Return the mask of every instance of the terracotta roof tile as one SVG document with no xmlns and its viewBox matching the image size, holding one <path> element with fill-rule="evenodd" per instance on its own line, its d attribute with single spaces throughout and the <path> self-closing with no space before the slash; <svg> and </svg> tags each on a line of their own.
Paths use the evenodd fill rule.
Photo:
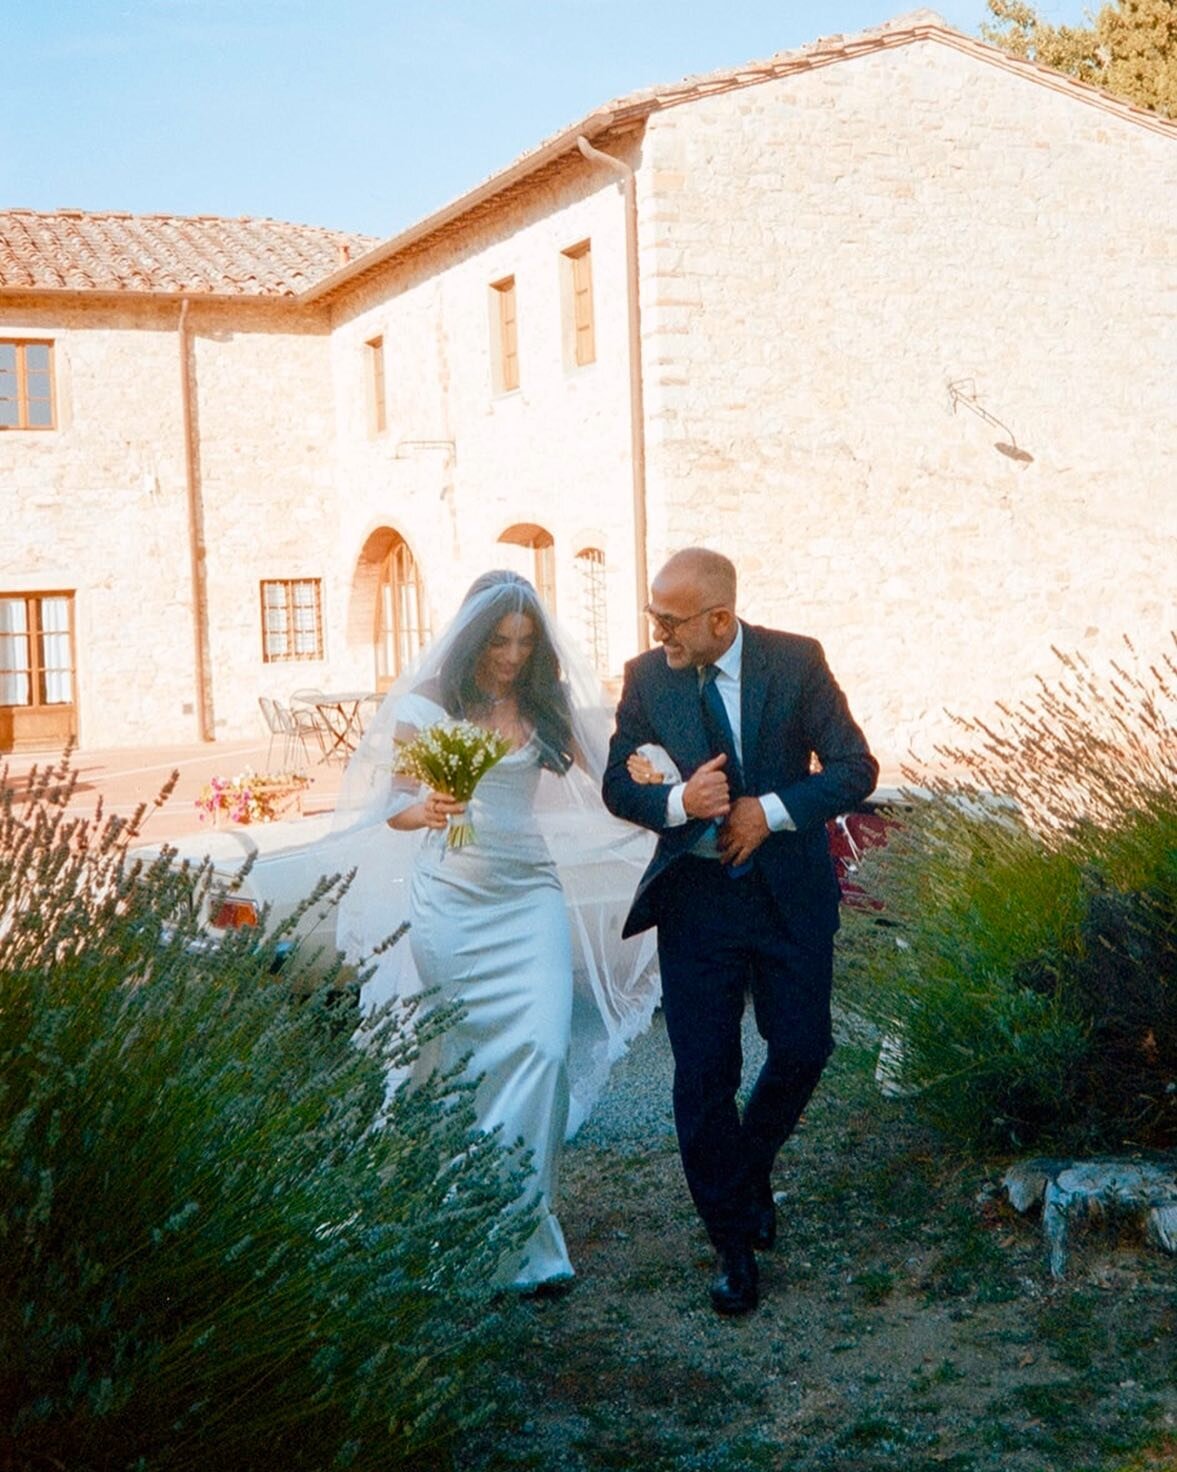
<svg viewBox="0 0 1177 1472">
<path fill-rule="evenodd" d="M 17 209 L 0 212 L 0 288 L 164 293 L 262 298 L 292 298 L 377 244 L 372 237 L 263 219 L 91 213 L 78 210 L 39 212 Z"/>
</svg>

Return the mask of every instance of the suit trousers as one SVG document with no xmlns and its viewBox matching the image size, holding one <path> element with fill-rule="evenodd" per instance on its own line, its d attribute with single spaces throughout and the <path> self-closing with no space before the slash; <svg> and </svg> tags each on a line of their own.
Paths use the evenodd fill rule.
<svg viewBox="0 0 1177 1472">
<path fill-rule="evenodd" d="M 823 931 L 813 935 L 787 922 L 756 866 L 742 877 L 733 880 L 718 861 L 688 855 L 676 861 L 660 881 L 658 935 L 664 1014 L 675 1064 L 673 1099 L 677 1137 L 688 1187 L 706 1229 L 717 1248 L 747 1239 L 757 1207 L 771 1203 L 770 1177 L 777 1152 L 793 1130 L 832 1050 L 831 999 L 833 937 Z M 751 992 L 758 1031 L 767 1044 L 767 1056 L 741 1116 L 737 1101 L 743 1065 L 741 1027 L 746 995 Z"/>
</svg>

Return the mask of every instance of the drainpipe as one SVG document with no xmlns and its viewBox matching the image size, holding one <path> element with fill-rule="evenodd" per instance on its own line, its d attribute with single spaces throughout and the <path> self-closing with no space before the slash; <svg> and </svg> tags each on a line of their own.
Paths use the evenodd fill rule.
<svg viewBox="0 0 1177 1472">
<path fill-rule="evenodd" d="M 648 595 L 648 581 L 644 404 L 641 353 L 640 288 L 636 191 L 634 170 L 625 162 L 596 148 L 581 134 L 577 139 L 578 148 L 586 160 L 603 164 L 620 177 L 623 185 L 625 206 L 627 290 L 634 540 L 638 650 L 643 651 L 650 647 L 648 623 L 643 611 Z"/>
<path fill-rule="evenodd" d="M 185 296 L 181 303 L 178 330 L 188 529 L 193 612 L 194 664 L 198 734 L 200 741 L 209 742 L 214 740 L 208 697 L 207 607 L 205 589 L 205 548 L 200 504 L 198 459 L 195 440 L 189 330 L 187 324 L 190 301 Z"/>
</svg>

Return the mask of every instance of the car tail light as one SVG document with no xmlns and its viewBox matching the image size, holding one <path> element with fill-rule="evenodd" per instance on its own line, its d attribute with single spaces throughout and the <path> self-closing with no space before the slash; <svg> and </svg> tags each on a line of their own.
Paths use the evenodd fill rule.
<svg viewBox="0 0 1177 1472">
<path fill-rule="evenodd" d="M 210 917 L 211 926 L 218 929 L 234 929 L 255 926 L 259 923 L 258 908 L 255 902 L 247 899 L 224 896 L 214 901 Z"/>
</svg>

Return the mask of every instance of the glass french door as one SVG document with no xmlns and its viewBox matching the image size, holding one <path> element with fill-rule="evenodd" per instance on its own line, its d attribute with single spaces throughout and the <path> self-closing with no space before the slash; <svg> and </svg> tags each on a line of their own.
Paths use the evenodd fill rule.
<svg viewBox="0 0 1177 1472">
<path fill-rule="evenodd" d="M 0 594 L 0 751 L 58 748 L 77 734 L 76 678 L 74 656 L 74 597 L 69 591 L 56 593 Z"/>
<path fill-rule="evenodd" d="M 380 569 L 376 606 L 375 650 L 376 654 L 376 688 L 380 693 L 388 689 L 402 669 L 409 665 L 428 637 L 427 614 L 421 574 L 410 547 L 403 539 L 396 538 L 383 560 Z"/>
</svg>

